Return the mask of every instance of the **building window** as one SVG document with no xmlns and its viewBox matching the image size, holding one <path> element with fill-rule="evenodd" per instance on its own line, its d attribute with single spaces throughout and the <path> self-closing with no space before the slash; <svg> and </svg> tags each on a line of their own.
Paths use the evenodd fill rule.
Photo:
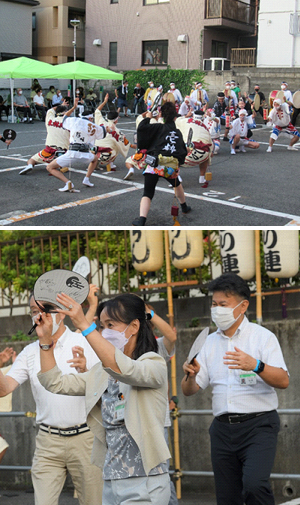
<svg viewBox="0 0 300 505">
<path fill-rule="evenodd" d="M 73 29 L 73 27 L 70 23 L 70 21 L 74 19 L 78 19 L 80 22 L 81 23 L 77 26 L 77 30 L 83 31 L 85 28 L 85 11 L 83 10 L 78 10 L 69 8 L 68 15 L 68 27 Z"/>
<path fill-rule="evenodd" d="M 117 42 L 110 42 L 109 49 L 109 66 L 117 66 Z"/>
<path fill-rule="evenodd" d="M 212 40 L 211 55 L 211 57 L 226 58 L 227 58 L 227 56 L 228 44 L 225 42 L 223 42 Z"/>
<path fill-rule="evenodd" d="M 58 6 L 54 6 L 53 9 L 53 28 L 58 28 Z"/>
<path fill-rule="evenodd" d="M 156 41 L 144 41 L 142 49 L 143 52 L 142 57 L 142 65 L 156 65 L 154 66 L 167 65 L 168 63 L 168 40 L 158 40 Z"/>
<path fill-rule="evenodd" d="M 143 5 L 159 4 L 160 3 L 167 3 L 171 0 L 143 0 Z"/>
<path fill-rule="evenodd" d="M 117 0 L 110 0 L 110 3 L 113 4 L 117 4 L 120 2 Z"/>
</svg>

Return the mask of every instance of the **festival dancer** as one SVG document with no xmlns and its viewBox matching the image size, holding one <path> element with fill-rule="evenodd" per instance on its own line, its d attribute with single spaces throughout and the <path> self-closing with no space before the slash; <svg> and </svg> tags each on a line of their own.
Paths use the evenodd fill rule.
<svg viewBox="0 0 300 505">
<path fill-rule="evenodd" d="M 72 191 L 74 188 L 74 184 L 63 175 L 58 169 L 64 166 L 69 166 L 72 162 L 77 161 L 83 163 L 89 162 L 88 170 L 87 174 L 84 178 L 82 183 L 87 186 L 91 187 L 95 186 L 89 180 L 90 175 L 96 167 L 98 162 L 98 157 L 89 151 L 93 147 L 96 139 L 100 139 L 106 137 L 106 131 L 110 131 L 110 127 L 98 126 L 92 122 L 93 118 L 93 114 L 82 118 L 70 117 L 73 111 L 77 108 L 78 104 L 79 98 L 75 98 L 75 102 L 73 107 L 67 111 L 63 119 L 63 128 L 64 128 L 70 131 L 70 143 L 68 151 L 66 153 L 50 163 L 47 167 L 48 172 L 65 183 L 64 187 L 59 189 L 59 191 Z"/>
<path fill-rule="evenodd" d="M 173 93 L 175 100 L 176 112 L 178 113 L 181 102 L 182 104 L 183 99 L 180 91 L 176 87 L 175 83 L 173 82 L 170 83 L 170 88 L 168 91 L 168 93 Z"/>
<path fill-rule="evenodd" d="M 70 135 L 68 130 L 62 128 L 63 119 L 68 107 L 68 102 L 64 101 L 62 105 L 55 106 L 47 111 L 46 119 L 45 121 L 47 133 L 45 148 L 34 155 L 27 161 L 27 166 L 20 171 L 18 175 L 24 175 L 33 170 L 33 168 L 36 164 L 45 163 L 49 163 L 57 157 L 57 153 L 61 152 L 62 153 L 68 150 Z"/>
<path fill-rule="evenodd" d="M 252 116 L 248 116 L 246 109 L 241 109 L 239 112 L 239 118 L 235 119 L 230 126 L 230 130 L 229 134 L 231 147 L 231 154 L 234 155 L 236 154 L 236 147 L 239 146 L 239 152 L 246 153 L 245 146 L 254 149 L 259 149 L 259 143 L 248 138 L 248 129 L 254 126 L 253 119 L 256 114 L 254 110 Z"/>
<path fill-rule="evenodd" d="M 275 98 L 273 104 L 273 108 L 269 114 L 268 120 L 273 123 L 273 129 L 269 141 L 269 146 L 267 150 L 268 153 L 272 152 L 272 148 L 274 143 L 278 138 L 279 135 L 284 134 L 290 137 L 292 137 L 289 146 L 286 148 L 289 150 L 297 151 L 297 148 L 293 146 L 299 139 L 300 135 L 297 129 L 292 124 L 290 118 L 289 107 L 287 103 L 282 103 L 279 98 Z"/>
<path fill-rule="evenodd" d="M 138 148 L 143 149 L 147 149 L 147 164 L 144 173 L 144 193 L 140 205 L 140 216 L 133 221 L 133 226 L 145 226 L 147 217 L 155 191 L 156 185 L 160 176 L 172 184 L 176 195 L 179 200 L 182 212 L 185 214 L 191 211 L 191 207 L 186 204 L 184 191 L 182 186 L 178 179 L 179 167 L 184 161 L 187 154 L 187 149 L 183 140 L 181 132 L 175 126 L 176 109 L 174 103 L 168 102 L 161 107 L 161 114 L 164 120 L 164 124 L 149 124 L 152 117 L 151 112 L 147 112 L 145 119 L 140 124 L 137 131 Z"/>
<path fill-rule="evenodd" d="M 220 148 L 220 133 L 221 131 L 220 118 L 215 115 L 214 109 L 211 109 L 211 108 L 206 110 L 205 115 L 203 120 L 203 124 L 207 127 L 213 142 L 214 148 L 212 155 L 217 155 Z"/>
<path fill-rule="evenodd" d="M 195 111 L 193 117 L 189 118 L 181 117 L 177 118 L 176 125 L 182 133 L 184 141 L 189 146 L 189 151 L 182 166 L 185 167 L 199 167 L 200 172 L 199 181 L 202 188 L 208 188 L 208 182 L 206 179 L 206 172 L 208 167 L 211 163 L 211 158 L 214 148 L 212 139 L 206 126 L 204 125 L 202 111 Z M 191 133 L 192 133 L 191 139 L 189 138 Z"/>
<path fill-rule="evenodd" d="M 103 116 L 101 111 L 108 102 L 109 98 L 109 94 L 107 93 L 102 104 L 99 105 L 95 112 L 95 124 L 99 126 L 108 126 L 112 133 L 108 133 L 104 139 L 96 140 L 95 145 L 97 148 L 96 154 L 99 160 L 99 165 L 103 165 L 106 166 L 108 171 L 115 170 L 115 166 L 113 163 L 118 155 L 119 154 L 126 158 L 128 155 L 129 147 L 134 147 L 117 127 L 119 116 L 118 112 L 114 111 L 107 112 L 107 121 Z M 92 172 L 89 172 L 89 178 Z"/>
<path fill-rule="evenodd" d="M 185 97 L 184 101 L 181 105 L 179 111 L 179 115 L 182 116 L 186 117 L 190 117 L 193 115 L 194 107 L 193 103 L 190 97 L 188 95 L 186 96 Z"/>
</svg>

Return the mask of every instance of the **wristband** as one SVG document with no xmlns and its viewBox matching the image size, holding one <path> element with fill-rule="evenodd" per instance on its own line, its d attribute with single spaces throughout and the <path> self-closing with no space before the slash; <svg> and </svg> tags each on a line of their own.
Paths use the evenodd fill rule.
<svg viewBox="0 0 300 505">
<path fill-rule="evenodd" d="M 253 372 L 257 372 L 260 364 L 260 360 L 257 359 L 256 367 L 253 369 Z"/>
<path fill-rule="evenodd" d="M 88 328 L 82 331 L 82 335 L 85 337 L 87 336 L 93 331 L 97 328 L 96 324 L 93 322 Z"/>
<path fill-rule="evenodd" d="M 151 310 L 150 312 L 151 316 L 151 320 L 153 318 L 155 313 L 154 314 L 154 310 Z"/>
</svg>

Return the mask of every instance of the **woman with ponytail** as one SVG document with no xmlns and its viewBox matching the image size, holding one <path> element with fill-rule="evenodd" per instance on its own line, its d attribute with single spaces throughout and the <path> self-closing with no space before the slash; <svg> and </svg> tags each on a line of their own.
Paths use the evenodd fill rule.
<svg viewBox="0 0 300 505">
<path fill-rule="evenodd" d="M 167 368 L 165 360 L 157 352 L 157 343 L 150 324 L 151 313 L 147 312 L 144 301 L 136 295 L 130 294 L 120 295 L 99 305 L 97 312 L 100 323 L 100 331 L 96 331 L 96 324 L 89 325 L 80 305 L 64 293 L 57 295 L 57 301 L 67 309 L 57 311 L 70 316 L 74 324 L 86 338 L 98 356 L 100 360 L 89 372 L 78 374 L 63 375 L 56 365 L 51 340 L 50 324 L 47 314 L 43 313 L 37 327 L 41 347 L 41 371 L 38 376 L 41 383 L 45 388 L 53 393 L 68 395 L 83 395 L 86 399 L 87 423 L 95 436 L 91 462 L 103 468 L 104 485 L 102 505 L 130 505 L 134 503 L 165 505 L 169 504 L 170 488 L 167 460 L 170 456 L 164 437 L 164 425 L 167 401 Z"/>
</svg>

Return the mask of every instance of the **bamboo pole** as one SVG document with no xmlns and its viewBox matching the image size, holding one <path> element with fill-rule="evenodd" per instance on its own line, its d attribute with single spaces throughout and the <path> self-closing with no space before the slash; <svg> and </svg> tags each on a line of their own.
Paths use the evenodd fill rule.
<svg viewBox="0 0 300 505">
<path fill-rule="evenodd" d="M 262 323 L 262 299 L 261 280 L 261 276 L 260 253 L 260 230 L 255 230 L 255 251 L 256 273 L 256 316 L 257 324 L 261 325 Z"/>
<path fill-rule="evenodd" d="M 166 275 L 167 285 L 168 314 L 169 323 L 172 328 L 174 327 L 174 323 L 173 300 L 171 282 L 171 267 L 169 249 L 169 240 L 168 231 L 164 229 L 165 245 Z M 174 450 L 175 472 L 177 471 L 180 473 L 180 461 L 179 438 L 179 426 L 178 419 L 177 415 L 174 419 L 173 427 L 174 437 Z M 172 396 L 177 396 L 176 371 L 176 356 L 175 353 L 171 361 L 171 380 Z M 181 479 L 180 474 L 175 483 L 176 489 L 177 498 L 181 500 Z"/>
</svg>

